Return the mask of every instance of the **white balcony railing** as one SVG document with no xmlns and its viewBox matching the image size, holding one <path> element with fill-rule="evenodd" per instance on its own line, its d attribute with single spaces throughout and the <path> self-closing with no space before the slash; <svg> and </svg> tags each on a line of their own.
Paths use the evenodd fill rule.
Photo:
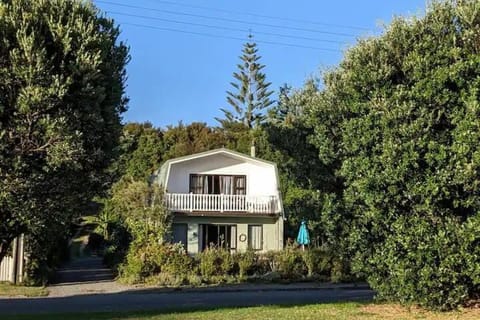
<svg viewBox="0 0 480 320">
<path fill-rule="evenodd" d="M 235 212 L 258 213 L 264 213 L 271 214 L 280 212 L 279 200 L 277 196 L 261 196 L 239 195 L 215 194 L 195 194 L 191 193 L 187 194 L 181 193 L 165 193 L 165 199 L 166 205 L 168 209 L 173 211 L 200 212 Z"/>
</svg>

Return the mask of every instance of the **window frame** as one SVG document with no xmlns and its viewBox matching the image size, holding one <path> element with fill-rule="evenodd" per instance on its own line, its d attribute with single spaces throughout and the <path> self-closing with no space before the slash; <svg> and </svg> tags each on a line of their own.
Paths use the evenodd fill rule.
<svg viewBox="0 0 480 320">
<path fill-rule="evenodd" d="M 224 234 L 226 235 L 230 234 L 230 241 L 228 241 L 229 245 L 228 247 L 224 246 L 225 247 L 221 247 L 230 251 L 236 251 L 238 247 L 237 233 L 238 229 L 237 224 L 223 224 L 207 223 L 205 224 L 200 224 L 202 232 L 201 248 L 204 250 L 209 247 L 208 238 L 208 228 L 212 226 L 217 227 L 217 245 L 221 244 L 220 243 L 220 232 L 221 228 L 224 228 Z M 235 229 L 235 237 L 233 238 L 234 242 L 232 244 L 232 229 Z M 230 228 L 230 233 L 228 232 L 228 228 Z"/>
<path fill-rule="evenodd" d="M 203 180 L 206 175 L 208 183 L 211 181 L 215 181 L 213 177 L 233 177 L 233 195 L 247 195 L 247 175 L 238 175 L 216 174 L 205 174 L 191 173 L 189 176 L 189 192 L 196 194 L 203 194 L 204 187 Z M 194 187 L 193 182 L 195 178 L 202 178 L 202 187 Z M 244 183 L 244 187 L 237 187 L 237 180 L 243 179 Z M 213 185 L 208 188 L 209 190 L 215 190 L 215 186 Z M 200 188 L 202 192 L 198 193 L 197 192 Z M 216 194 L 214 193 L 208 193 L 211 194 Z M 244 193 L 237 193 L 242 192 Z"/>
<path fill-rule="evenodd" d="M 248 249 L 256 251 L 263 251 L 264 247 L 264 245 L 263 224 L 248 224 L 247 231 L 248 229 L 248 241 L 247 245 Z M 260 227 L 260 248 L 253 248 L 252 245 L 252 227 Z"/>
</svg>

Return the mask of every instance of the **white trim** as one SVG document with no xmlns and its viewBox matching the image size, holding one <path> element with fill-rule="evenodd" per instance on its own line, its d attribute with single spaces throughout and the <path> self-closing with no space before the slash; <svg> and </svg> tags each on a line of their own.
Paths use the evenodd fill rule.
<svg viewBox="0 0 480 320">
<path fill-rule="evenodd" d="M 226 154 L 231 156 L 235 158 L 263 164 L 274 165 L 274 163 L 269 161 L 253 157 L 234 151 L 224 148 L 216 149 L 199 153 L 194 154 L 176 158 L 168 160 L 163 165 L 168 165 L 175 164 L 196 159 L 206 157 L 211 155 L 220 154 Z"/>
</svg>

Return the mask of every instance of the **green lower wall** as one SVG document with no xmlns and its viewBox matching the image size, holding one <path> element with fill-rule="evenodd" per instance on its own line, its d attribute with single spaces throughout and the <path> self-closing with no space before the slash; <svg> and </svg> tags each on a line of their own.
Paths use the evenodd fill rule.
<svg viewBox="0 0 480 320">
<path fill-rule="evenodd" d="M 228 224 L 237 226 L 237 251 L 242 252 L 247 251 L 248 241 L 248 225 L 263 225 L 263 252 L 274 250 L 279 250 L 283 249 L 283 218 L 279 217 L 224 217 L 194 216 L 174 216 L 174 220 L 173 223 L 183 223 L 187 224 L 187 250 L 189 254 L 194 254 L 199 252 L 201 243 L 199 239 L 200 234 L 199 225 L 202 224 Z M 246 237 L 246 241 L 240 241 L 240 237 L 243 233 Z"/>
</svg>

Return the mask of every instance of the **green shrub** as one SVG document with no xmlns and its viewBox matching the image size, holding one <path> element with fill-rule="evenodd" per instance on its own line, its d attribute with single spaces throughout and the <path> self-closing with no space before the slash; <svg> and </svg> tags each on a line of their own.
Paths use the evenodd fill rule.
<svg viewBox="0 0 480 320">
<path fill-rule="evenodd" d="M 86 248 L 92 252 L 97 252 L 104 247 L 105 244 L 105 240 L 102 235 L 101 235 L 97 233 L 90 233 L 88 237 L 88 240 Z"/>
<path fill-rule="evenodd" d="M 178 244 L 166 244 L 150 243 L 144 246 L 132 245 L 127 255 L 126 261 L 119 269 L 120 278 L 127 283 L 135 283 L 142 282 L 147 278 L 157 276 L 161 273 L 169 274 L 173 277 L 178 277 L 183 282 L 193 270 L 193 259 L 187 255 L 182 246 Z M 163 277 L 167 277 L 165 274 Z"/>
<path fill-rule="evenodd" d="M 202 277 L 206 278 L 210 278 L 211 277 L 217 273 L 217 267 L 215 264 L 217 263 L 216 258 L 218 258 L 214 254 L 212 250 L 207 249 L 198 255 L 198 260 L 200 272 Z"/>
<path fill-rule="evenodd" d="M 331 261 L 332 259 L 331 253 L 325 248 L 310 248 L 302 252 L 301 256 L 304 263 L 307 269 L 307 274 L 310 278 L 314 275 L 324 275 L 329 274 L 332 267 Z"/>
<path fill-rule="evenodd" d="M 231 284 L 238 283 L 239 281 L 238 277 L 231 275 L 226 274 L 224 275 L 216 275 L 212 276 L 209 278 L 203 280 L 208 280 L 207 282 L 210 284 Z"/>
<path fill-rule="evenodd" d="M 337 282 L 347 281 L 353 279 L 350 270 L 349 262 L 339 255 L 332 252 L 330 248 L 326 247 L 319 248 L 310 248 L 307 250 L 301 252 L 301 257 L 306 268 L 308 277 L 321 276 L 316 278 L 323 278 L 328 279 L 332 282 L 336 283 Z"/>
<path fill-rule="evenodd" d="M 480 241 L 480 217 L 475 217 L 463 222 L 448 218 L 432 220 L 413 214 L 409 217 L 399 219 L 391 225 L 391 234 L 382 244 L 377 246 L 368 262 L 367 279 L 372 288 L 377 291 L 380 298 L 391 300 L 396 300 L 406 303 L 417 303 L 428 308 L 445 310 L 454 308 L 462 304 L 479 293 L 480 276 L 480 249 L 478 245 Z"/>
<path fill-rule="evenodd" d="M 251 273 L 255 275 L 262 275 L 272 271 L 272 267 L 276 272 L 275 266 L 271 263 L 270 259 L 265 255 L 267 254 L 256 254 L 256 259 L 255 263 L 251 269 Z"/>
<path fill-rule="evenodd" d="M 279 267 L 279 271 L 281 272 L 283 277 L 289 279 L 301 278 L 302 275 L 306 273 L 306 268 L 304 264 L 301 256 L 301 252 L 298 250 L 285 249 L 287 250 L 281 251 L 277 255 Z"/>
<path fill-rule="evenodd" d="M 277 251 L 269 251 L 261 255 L 261 257 L 257 260 L 263 262 L 264 265 L 268 266 L 268 270 L 264 270 L 267 272 L 261 272 L 263 275 L 263 273 L 272 272 L 277 272 L 279 269 L 278 263 L 278 259 L 276 257 L 278 253 Z"/>
<path fill-rule="evenodd" d="M 200 286 L 202 283 L 202 277 L 195 273 L 195 272 L 191 272 L 193 273 L 188 274 L 187 279 L 187 283 L 192 286 L 197 287 L 195 286 Z"/>
<path fill-rule="evenodd" d="M 330 281 L 334 283 L 342 282 L 346 282 L 354 280 L 354 278 L 350 272 L 349 263 L 342 258 L 340 257 L 333 257 L 332 259 L 330 273 Z"/>
<path fill-rule="evenodd" d="M 257 264 L 257 256 L 253 250 L 247 250 L 246 252 L 242 253 L 237 253 L 234 257 L 234 261 L 235 259 L 237 266 L 238 264 L 238 273 L 240 278 L 241 278 L 245 277 L 248 273 L 252 271 Z"/>
<path fill-rule="evenodd" d="M 123 262 L 127 253 L 126 249 L 121 251 L 117 246 L 111 245 L 106 247 L 103 253 L 103 263 L 110 268 L 115 271 L 117 270 L 118 266 L 119 265 Z"/>
<path fill-rule="evenodd" d="M 116 271 L 119 265 L 125 261 L 130 245 L 132 239 L 131 235 L 123 224 L 118 222 L 111 225 L 112 229 L 110 231 L 110 238 L 106 245 L 103 256 L 103 260 L 104 264 Z"/>
<path fill-rule="evenodd" d="M 186 280 L 185 277 L 169 273 L 170 272 L 160 272 L 160 273 L 146 277 L 144 282 L 149 285 L 153 285 L 171 287 L 178 287 L 184 284 L 186 284 Z"/>
<path fill-rule="evenodd" d="M 54 275 L 54 269 L 49 267 L 47 261 L 36 258 L 31 260 L 25 265 L 24 276 L 23 280 L 22 285 L 29 286 L 44 286 L 48 283 L 48 279 L 52 278 Z"/>
<path fill-rule="evenodd" d="M 328 276 L 332 271 L 331 256 L 329 251 L 325 249 L 311 249 L 303 251 L 291 246 L 282 251 L 274 251 L 263 254 L 258 254 L 250 250 L 232 255 L 228 250 L 216 247 L 206 249 L 193 258 L 188 255 L 180 244 L 156 244 L 152 242 L 145 245 L 132 244 L 125 261 L 119 268 L 119 277 L 121 281 L 128 283 L 145 283 L 158 285 L 175 286 L 186 284 L 197 286 L 203 283 L 217 284 L 224 283 L 235 283 L 245 280 L 247 275 L 252 276 L 248 280 L 256 279 L 269 282 L 285 280 L 294 281 L 305 280 L 307 275 L 311 279 L 320 279 L 319 275 Z M 343 280 L 344 272 L 339 272 Z"/>
<path fill-rule="evenodd" d="M 118 269 L 119 277 L 121 281 L 129 284 L 133 284 L 138 283 L 143 281 L 147 276 L 152 275 L 157 271 L 152 268 L 152 265 L 144 253 L 145 249 L 139 248 L 137 249 L 130 249 L 126 257 L 126 261 L 120 265 Z"/>
<path fill-rule="evenodd" d="M 25 252 L 29 253 L 28 261 L 25 265 L 23 284 L 25 285 L 34 286 L 46 285 L 55 275 L 55 269 L 69 259 L 68 233 L 68 231 L 57 229 L 58 225 L 49 230 L 42 230 L 46 233 L 27 235 L 25 237 Z"/>
<path fill-rule="evenodd" d="M 229 274 L 232 270 L 234 266 L 234 263 L 232 255 L 229 251 L 223 248 L 211 247 L 213 248 L 208 248 L 199 254 L 199 262 L 200 272 L 203 277 L 207 279 L 213 276 L 221 276 Z"/>
<path fill-rule="evenodd" d="M 324 97 L 308 105 L 305 122 L 312 128 L 311 142 L 319 149 L 319 156 L 332 174 L 332 190 L 338 197 L 330 207 L 339 210 L 322 210 L 327 226 L 324 240 L 339 247 L 339 251 L 346 259 L 334 262 L 333 275 L 348 268 L 347 262 L 353 255 L 355 268 L 366 275 L 370 284 L 382 297 L 402 302 L 417 303 L 430 308 L 448 309 L 457 307 L 470 299 L 478 300 L 480 263 L 479 251 L 480 235 L 475 227 L 470 226 L 480 213 L 480 92 L 479 35 L 480 13 L 478 0 L 446 1 L 430 1 L 425 14 L 421 16 L 394 19 L 381 36 L 363 40 L 349 50 L 338 67 L 325 74 L 323 87 L 307 96 L 313 100 L 316 94 Z"/>
<path fill-rule="evenodd" d="M 175 275 L 185 277 L 194 270 L 194 259 L 187 254 L 182 244 L 176 243 L 178 244 L 172 244 L 164 245 L 166 252 L 164 253 L 166 256 L 161 267 L 161 271 Z"/>
<path fill-rule="evenodd" d="M 306 274 L 306 267 L 303 261 L 302 256 L 302 252 L 293 246 L 287 246 L 284 250 L 272 253 L 269 253 L 269 259 L 273 259 L 272 260 L 271 264 L 276 266 L 277 270 L 271 270 L 274 272 L 278 270 L 281 274 L 282 278 L 289 279 L 297 279 L 302 278 L 302 276 Z"/>
</svg>

